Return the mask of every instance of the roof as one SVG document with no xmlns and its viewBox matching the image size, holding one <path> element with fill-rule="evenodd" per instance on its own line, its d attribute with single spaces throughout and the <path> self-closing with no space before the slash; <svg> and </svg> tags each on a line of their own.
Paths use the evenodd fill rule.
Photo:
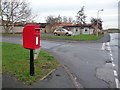
<svg viewBox="0 0 120 90">
<path fill-rule="evenodd" d="M 67 23 L 58 23 L 55 25 L 65 27 L 92 27 L 92 24 L 79 24 Z"/>
<path fill-rule="evenodd" d="M 73 23 L 67 23 L 61 22 L 63 23 L 56 23 L 57 26 L 73 26 Z"/>
<path fill-rule="evenodd" d="M 40 23 L 40 27 L 43 28 L 47 27 L 45 26 L 49 24 L 50 23 Z"/>
<path fill-rule="evenodd" d="M 120 30 L 119 28 L 109 28 L 106 30 Z"/>
</svg>

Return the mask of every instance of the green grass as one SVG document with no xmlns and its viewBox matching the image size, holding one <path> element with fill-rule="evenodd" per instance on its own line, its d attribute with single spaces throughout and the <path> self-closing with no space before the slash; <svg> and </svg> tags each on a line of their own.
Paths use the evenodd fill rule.
<svg viewBox="0 0 120 90">
<path fill-rule="evenodd" d="M 0 41 L 0 73 L 2 73 L 2 43 Z"/>
<path fill-rule="evenodd" d="M 3 36 L 22 36 L 22 34 L 20 34 L 18 33 L 19 34 L 14 33 L 16 34 L 8 33 L 2 33 Z"/>
<path fill-rule="evenodd" d="M 41 50 L 39 56 L 38 60 L 35 60 L 35 76 L 30 76 L 29 73 L 29 50 L 23 48 L 21 45 L 8 43 L 2 43 L 2 72 L 6 74 L 8 74 L 14 76 L 18 78 L 18 80 L 23 81 L 25 84 L 30 85 L 36 80 L 36 79 L 41 78 L 47 74 L 52 70 L 56 68 L 58 65 L 57 61 L 55 59 L 52 55 L 45 51 Z"/>
<path fill-rule="evenodd" d="M 69 40 L 73 40 L 86 41 L 95 40 L 99 40 L 102 36 L 101 35 L 97 37 L 96 35 L 82 35 L 68 36 L 61 36 L 49 35 L 41 34 L 41 38 L 44 39 L 62 39 Z"/>
<path fill-rule="evenodd" d="M 87 41 L 98 40 L 104 35 L 99 35 L 98 37 L 95 35 L 85 35 L 81 34 L 81 35 L 70 36 L 66 36 L 60 35 L 62 36 L 56 36 L 52 34 L 41 34 L 40 37 L 41 35 L 41 39 L 52 39 L 65 40 L 72 40 L 83 41 Z M 1 34 L 4 36 L 22 36 L 22 34 Z"/>
</svg>

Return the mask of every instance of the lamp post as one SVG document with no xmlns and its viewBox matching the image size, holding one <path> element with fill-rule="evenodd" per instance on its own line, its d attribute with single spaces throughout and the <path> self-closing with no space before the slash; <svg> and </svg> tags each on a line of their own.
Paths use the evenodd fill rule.
<svg viewBox="0 0 120 90">
<path fill-rule="evenodd" d="M 96 28 L 97 32 L 97 37 L 98 35 L 98 25 L 99 13 L 101 11 L 103 11 L 103 9 L 101 9 L 97 11 L 97 30 Z"/>
</svg>

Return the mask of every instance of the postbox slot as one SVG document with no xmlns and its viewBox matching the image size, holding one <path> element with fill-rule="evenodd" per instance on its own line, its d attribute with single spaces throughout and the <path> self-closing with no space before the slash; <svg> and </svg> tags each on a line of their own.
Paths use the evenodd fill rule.
<svg viewBox="0 0 120 90">
<path fill-rule="evenodd" d="M 40 30 L 40 28 L 35 28 L 35 30 Z"/>
</svg>

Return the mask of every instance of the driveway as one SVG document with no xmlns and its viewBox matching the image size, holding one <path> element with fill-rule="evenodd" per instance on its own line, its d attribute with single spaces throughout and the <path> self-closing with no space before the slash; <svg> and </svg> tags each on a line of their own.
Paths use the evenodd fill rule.
<svg viewBox="0 0 120 90">
<path fill-rule="evenodd" d="M 111 62 L 111 58 L 110 54 L 108 50 L 101 50 L 102 44 L 103 43 L 81 43 L 77 42 L 73 43 L 64 42 L 48 41 L 41 40 L 41 48 L 42 48 L 49 51 L 54 54 L 57 59 L 58 57 L 59 62 L 67 67 L 76 78 L 75 78 L 78 82 L 79 83 L 85 88 L 116 88 L 115 76 L 114 75 L 113 71 L 114 69 Z M 1 39 L 5 42 L 10 42 L 20 44 L 22 44 L 22 41 L 21 37 L 4 37 Z M 116 55 L 117 49 L 114 48 L 114 50 L 113 57 L 117 57 Z M 117 60 L 115 60 L 116 65 L 115 69 L 117 70 L 118 65 L 117 58 L 113 58 Z M 115 48 L 116 46 L 117 45 L 113 45 L 112 50 L 114 46 Z"/>
</svg>

